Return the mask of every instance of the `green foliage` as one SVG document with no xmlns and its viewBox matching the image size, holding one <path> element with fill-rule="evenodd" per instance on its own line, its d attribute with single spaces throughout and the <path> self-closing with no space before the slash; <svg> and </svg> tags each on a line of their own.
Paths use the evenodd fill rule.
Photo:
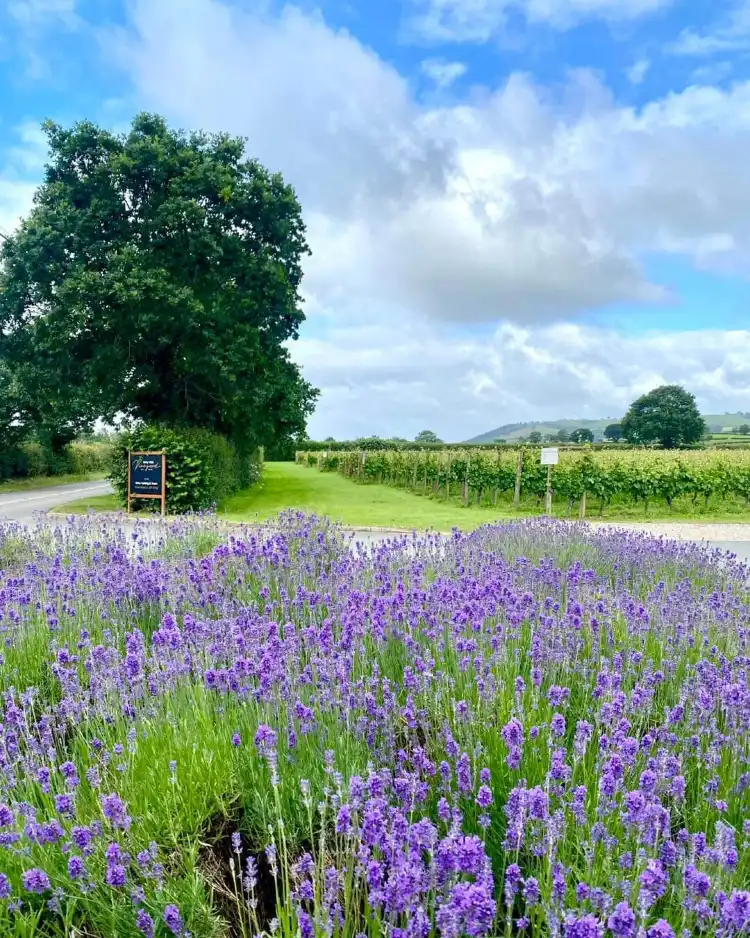
<svg viewBox="0 0 750 938">
<path fill-rule="evenodd" d="M 540 444 L 542 441 L 542 435 L 540 431 L 532 431 L 528 436 L 528 442 L 532 444 Z"/>
<path fill-rule="evenodd" d="M 738 433 L 742 435 L 746 435 L 750 434 L 750 425 L 746 424 L 743 424 L 738 427 Z"/>
<path fill-rule="evenodd" d="M 579 428 L 571 431 L 570 438 L 571 442 L 580 444 L 585 443 L 592 443 L 594 440 L 594 434 L 590 429 L 584 428 Z"/>
<path fill-rule="evenodd" d="M 124 507 L 127 500 L 127 450 L 158 451 L 167 450 L 167 512 L 174 514 L 210 509 L 220 501 L 242 488 L 259 480 L 262 469 L 262 456 L 258 451 L 251 457 L 242 457 L 233 443 L 213 432 L 199 428 L 176 428 L 149 424 L 121 434 L 113 445 L 109 477 Z M 135 509 L 158 505 L 157 501 L 150 502 L 134 499 L 131 506 Z"/>
<path fill-rule="evenodd" d="M 415 438 L 415 443 L 431 443 L 435 444 L 444 442 L 431 430 L 421 430 Z"/>
<path fill-rule="evenodd" d="M 623 437 L 622 426 L 620 423 L 615 423 L 607 426 L 604 431 L 604 439 L 609 441 L 616 442 L 620 441 Z"/>
<path fill-rule="evenodd" d="M 14 376 L 14 405 L 24 424 L 56 452 L 99 417 L 111 420 L 118 413 L 151 422 L 203 427 L 234 440 L 245 451 L 301 434 L 318 393 L 302 378 L 287 349 L 305 318 L 300 308 L 301 261 L 308 251 L 298 199 L 283 179 L 244 157 L 244 141 L 225 135 L 186 134 L 170 130 L 162 118 L 141 113 L 127 134 L 118 136 L 85 121 L 69 129 L 46 123 L 51 158 L 30 215 L 2 246 L 0 276 L 0 356 Z"/>
<path fill-rule="evenodd" d="M 734 497 L 750 501 L 750 452 L 635 450 L 617 447 L 597 451 L 587 448 L 560 450 L 560 463 L 552 468 L 552 483 L 554 494 L 574 502 L 585 492 L 605 505 L 615 498 L 637 503 L 663 502 L 670 508 L 675 498 L 687 496 L 693 500 Z M 546 490 L 547 467 L 541 465 L 538 449 L 498 447 L 493 451 L 482 448 L 435 451 L 366 451 L 298 453 L 298 461 L 325 471 L 336 471 L 355 481 L 386 484 L 449 497 L 463 492 L 468 501 L 481 501 L 514 491 L 519 451 L 522 459 L 521 486 L 523 494 L 543 498 Z"/>
<path fill-rule="evenodd" d="M 559 430 L 555 437 L 556 441 L 562 443 L 566 443 L 570 441 L 571 437 L 570 433 L 564 428 Z"/>
<path fill-rule="evenodd" d="M 637 399 L 631 406 L 621 425 L 622 433 L 629 442 L 640 444 L 660 443 L 666 449 L 697 442 L 706 434 L 706 425 L 698 410 L 694 395 L 677 385 L 669 385 L 657 388 Z"/>
<path fill-rule="evenodd" d="M 0 480 L 19 478 L 67 475 L 84 475 L 106 471 L 110 466 L 111 448 L 106 444 L 74 443 L 69 445 L 59 454 L 37 442 L 29 442 L 17 446 L 0 449 Z"/>
</svg>

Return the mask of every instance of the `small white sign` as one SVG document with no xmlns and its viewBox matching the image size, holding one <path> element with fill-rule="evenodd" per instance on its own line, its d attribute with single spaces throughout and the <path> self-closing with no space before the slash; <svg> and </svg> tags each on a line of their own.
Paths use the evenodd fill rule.
<svg viewBox="0 0 750 938">
<path fill-rule="evenodd" d="M 557 447 L 541 448 L 541 465 L 557 465 L 559 461 L 559 451 Z"/>
</svg>

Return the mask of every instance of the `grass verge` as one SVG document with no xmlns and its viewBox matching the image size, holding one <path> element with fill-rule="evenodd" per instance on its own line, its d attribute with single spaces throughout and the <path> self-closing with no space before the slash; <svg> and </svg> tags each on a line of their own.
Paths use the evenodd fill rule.
<svg viewBox="0 0 750 938">
<path fill-rule="evenodd" d="M 38 476 L 7 480 L 0 483 L 0 494 L 13 493 L 20 491 L 48 488 L 69 484 L 104 480 L 107 475 L 103 472 L 98 473 L 70 474 L 55 476 Z"/>
<path fill-rule="evenodd" d="M 415 492 L 375 484 L 361 485 L 334 473 L 321 473 L 314 469 L 291 463 L 266 463 L 263 484 L 229 498 L 221 506 L 220 515 L 231 521 L 265 521 L 286 508 L 314 513 L 357 528 L 374 527 L 447 531 L 455 527 L 468 530 L 490 521 L 542 515 L 544 506 L 533 498 L 522 499 L 520 509 L 514 510 L 509 495 L 499 501 L 497 506 L 481 505 L 463 506 L 458 499 L 448 502 Z M 618 503 L 609 506 L 600 514 L 598 502 L 590 500 L 587 515 L 588 520 L 674 522 L 750 522 L 750 511 L 740 500 L 710 501 L 708 505 L 694 505 L 687 499 L 675 499 L 671 513 L 664 504 L 652 504 L 647 512 L 642 504 Z M 55 511 L 76 514 L 88 511 L 118 511 L 120 507 L 114 495 L 90 497 L 59 506 Z M 577 507 L 568 515 L 567 502 L 561 500 L 553 504 L 553 513 L 560 518 L 577 517 Z"/>
</svg>

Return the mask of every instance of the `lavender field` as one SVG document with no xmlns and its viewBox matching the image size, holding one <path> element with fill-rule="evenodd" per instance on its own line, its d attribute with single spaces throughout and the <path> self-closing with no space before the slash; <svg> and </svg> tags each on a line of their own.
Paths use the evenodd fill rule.
<svg viewBox="0 0 750 938">
<path fill-rule="evenodd" d="M 161 528 L 157 539 L 85 519 L 51 530 L 4 529 L 0 534 L 0 626 L 5 641 L 0 666 L 0 935 L 35 936 L 236 936 L 417 938 L 515 935 L 539 938 L 655 938 L 750 935 L 750 615 L 746 568 L 704 548 L 542 521 L 488 527 L 445 540 L 404 538 L 365 552 L 329 523 L 289 514 L 276 529 L 223 531 L 210 520 Z"/>
</svg>

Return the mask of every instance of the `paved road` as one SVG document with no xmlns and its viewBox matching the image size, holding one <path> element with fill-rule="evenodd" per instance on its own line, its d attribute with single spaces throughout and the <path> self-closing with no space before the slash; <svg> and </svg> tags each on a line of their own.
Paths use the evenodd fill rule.
<svg viewBox="0 0 750 938">
<path fill-rule="evenodd" d="M 104 480 L 95 482 L 84 482 L 11 493 L 0 493 L 0 521 L 14 521 L 26 524 L 35 523 L 40 512 L 46 512 L 61 504 L 94 495 L 104 495 L 112 491 L 110 484 Z"/>
</svg>

